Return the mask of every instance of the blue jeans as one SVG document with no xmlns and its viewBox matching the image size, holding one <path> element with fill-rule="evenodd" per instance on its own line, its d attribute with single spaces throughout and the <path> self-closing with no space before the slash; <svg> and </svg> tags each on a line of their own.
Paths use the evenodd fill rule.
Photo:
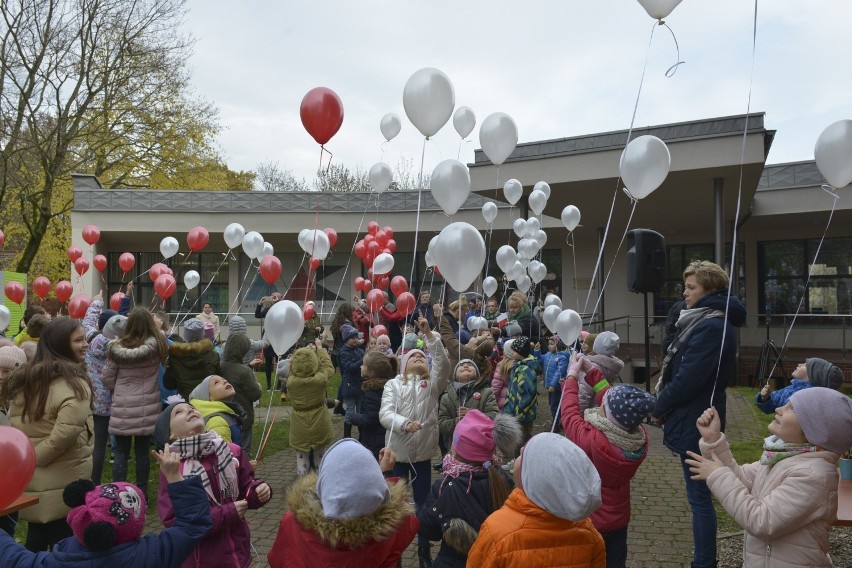
<svg viewBox="0 0 852 568">
<path fill-rule="evenodd" d="M 716 565 L 716 551 L 717 519 L 712 500 L 712 494 L 705 481 L 691 480 L 692 473 L 685 461 L 685 456 L 680 457 L 685 479 L 687 498 L 692 511 L 693 523 L 694 556 L 692 565 L 696 568 L 708 568 Z"/>
<path fill-rule="evenodd" d="M 410 480 L 412 492 L 416 507 L 418 510 L 425 502 L 429 494 L 431 483 L 431 460 L 426 460 L 411 463 L 407 462 L 398 462 L 393 466 L 392 474 L 404 480 Z M 429 544 L 428 539 L 418 536 L 418 544 Z"/>
<path fill-rule="evenodd" d="M 348 397 L 343 399 L 345 411 L 344 424 L 351 424 L 351 417 L 353 413 L 357 413 L 360 407 L 361 397 Z"/>
<path fill-rule="evenodd" d="M 627 557 L 627 545 L 628 527 L 624 527 L 607 533 L 601 533 L 605 543 L 606 551 L 606 568 L 625 568 Z"/>
</svg>

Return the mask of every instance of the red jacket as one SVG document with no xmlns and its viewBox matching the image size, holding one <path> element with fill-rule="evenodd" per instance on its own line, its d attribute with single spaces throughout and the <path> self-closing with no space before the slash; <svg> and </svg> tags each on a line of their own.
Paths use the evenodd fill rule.
<svg viewBox="0 0 852 568">
<path fill-rule="evenodd" d="M 561 408 L 561 418 L 565 436 L 582 449 L 588 456 L 596 468 L 601 479 L 601 492 L 602 506 L 591 515 L 592 522 L 601 533 L 605 533 L 620 529 L 629 524 L 631 511 L 630 504 L 630 483 L 638 468 L 647 456 L 648 446 L 648 436 L 643 426 L 639 426 L 644 437 L 644 444 L 640 450 L 632 454 L 611 443 L 603 432 L 585 420 L 579 406 L 577 381 L 573 378 L 564 381 Z M 604 379 L 603 374 L 596 368 L 587 373 L 601 375 L 591 377 L 595 383 Z"/>
<path fill-rule="evenodd" d="M 358 329 L 358 331 L 362 333 L 364 338 L 369 338 L 370 327 L 372 326 L 372 315 L 360 308 L 355 308 L 353 311 L 353 321 Z"/>
</svg>

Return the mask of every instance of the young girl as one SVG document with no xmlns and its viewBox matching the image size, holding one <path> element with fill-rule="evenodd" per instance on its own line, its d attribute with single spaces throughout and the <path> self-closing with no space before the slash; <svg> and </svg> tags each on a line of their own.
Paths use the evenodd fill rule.
<svg viewBox="0 0 852 568">
<path fill-rule="evenodd" d="M 200 413 L 189 404 L 179 401 L 170 403 L 158 419 L 155 429 L 155 443 L 158 448 L 169 447 L 169 451 L 178 453 L 181 463 L 180 472 L 184 477 L 197 476 L 201 478 L 209 503 L 213 526 L 184 562 L 181 568 L 202 568 L 210 566 L 225 568 L 245 568 L 251 564 L 249 527 L 244 518 L 247 509 L 258 509 L 270 500 L 272 493 L 270 487 L 264 482 L 254 478 L 254 472 L 248 458 L 237 445 L 226 443 L 216 432 L 206 431 Z M 168 481 L 161 472 L 157 504 L 158 514 L 166 527 L 172 527 L 177 521 L 168 488 Z"/>
<path fill-rule="evenodd" d="M 502 346 L 502 357 L 496 366 L 491 382 L 491 386 L 496 398 L 499 410 L 502 412 L 506 404 L 508 396 L 508 387 L 511 370 L 515 362 L 511 345 L 512 340 L 506 340 Z M 497 349 L 500 350 L 499 343 Z"/>
<path fill-rule="evenodd" d="M 512 340 L 511 349 L 515 363 L 512 368 L 509 376 L 508 397 L 503 411 L 518 418 L 524 431 L 524 442 L 531 438 L 533 427 L 537 412 L 537 402 L 538 398 L 536 382 L 540 367 L 538 360 L 531 353 L 531 344 L 529 338 L 523 337 Z"/>
<path fill-rule="evenodd" d="M 830 532 L 837 513 L 838 457 L 852 446 L 852 399 L 837 391 L 821 387 L 812 387 L 795 393 L 787 404 L 776 410 L 775 418 L 769 425 L 770 436 L 765 439 L 764 451 L 759 462 L 741 466 L 735 462 L 721 428 L 720 417 L 715 408 L 707 409 L 698 419 L 696 424 L 701 436 L 700 447 L 703 457 L 690 451 L 686 460 L 695 480 L 704 480 L 718 501 L 745 531 L 743 567 L 778 566 L 828 567 L 833 565 L 828 553 Z"/>
<path fill-rule="evenodd" d="M 384 446 L 385 435 L 386 431 L 380 422 L 379 416 L 382 396 L 385 384 L 397 374 L 397 359 L 377 352 L 373 352 L 365 354 L 361 369 L 363 397 L 358 412 L 352 415 L 352 423 L 358 427 L 359 435 L 359 442 L 372 452 L 374 457 L 378 460 L 380 451 Z"/>
<path fill-rule="evenodd" d="M 291 358 L 287 387 L 292 407 L 290 419 L 289 443 L 296 453 L 296 470 L 298 475 L 305 475 L 309 469 L 309 455 L 313 450 L 315 463 L 319 463 L 333 438 L 333 431 L 330 417 L 326 407 L 326 393 L 330 379 L 335 372 L 328 352 L 322 348 L 321 340 L 315 339 L 314 345 L 298 349 Z"/>
<path fill-rule="evenodd" d="M 145 308 L 137 307 L 128 314 L 124 335 L 108 344 L 103 372 L 103 385 L 114 393 L 109 422 L 109 433 L 115 436 L 113 475 L 113 481 L 126 481 L 131 442 L 135 448 L 136 485 L 148 497 L 148 487 L 150 438 L 161 409 L 158 380 L 159 366 L 168 358 L 168 346 L 164 335 L 159 329 L 150 313 Z"/>
<path fill-rule="evenodd" d="M 393 356 L 394 352 L 391 346 L 391 342 L 389 336 L 384 334 L 381 334 L 376 338 L 375 351 L 382 353 L 388 356 Z"/>
<path fill-rule="evenodd" d="M 501 461 L 497 453 L 498 445 L 501 455 L 515 455 L 521 442 L 521 428 L 516 419 L 506 415 L 498 415 L 494 421 L 477 409 L 470 409 L 455 427 L 450 451 L 443 459 L 443 478 L 435 481 L 425 504 L 417 513 L 421 524 L 419 534 L 432 541 L 441 541 L 441 548 L 434 560 L 433 567 L 464 567 L 468 553 L 485 518 L 502 506 L 514 485 L 506 472 L 499 466 Z"/>
<path fill-rule="evenodd" d="M 232 401 L 236 395 L 235 389 L 224 377 L 217 375 L 211 375 L 203 380 L 190 394 L 190 404 L 196 408 L 200 413 L 208 431 L 214 431 L 227 442 L 240 445 L 242 441 L 242 425 L 246 418 L 245 410 L 237 403 Z"/>
<path fill-rule="evenodd" d="M 449 442 L 453 437 L 453 433 L 459 423 L 470 410 L 475 409 L 484 414 L 492 420 L 496 417 L 499 411 L 496 398 L 487 378 L 480 376 L 480 370 L 472 359 L 462 359 L 455 367 L 453 374 L 453 382 L 441 398 L 439 407 L 438 420 L 440 434 Z"/>
</svg>

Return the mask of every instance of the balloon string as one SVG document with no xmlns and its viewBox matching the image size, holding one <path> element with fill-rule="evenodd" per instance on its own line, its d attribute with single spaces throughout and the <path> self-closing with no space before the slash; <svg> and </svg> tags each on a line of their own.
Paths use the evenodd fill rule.
<svg viewBox="0 0 852 568">
<path fill-rule="evenodd" d="M 226 315 L 228 320 L 232 314 L 237 314 L 237 312 L 232 310 L 237 307 L 237 303 L 239 302 L 241 293 L 249 274 L 250 270 L 252 269 L 253 259 L 249 258 L 249 264 L 244 276 L 237 291 L 235 298 L 230 307 Z M 252 284 L 254 280 L 253 278 Z"/>
<path fill-rule="evenodd" d="M 576 306 L 579 310 L 579 292 L 577 284 L 577 268 L 576 249 L 574 235 L 573 230 L 570 234 L 571 241 L 570 246 L 572 250 L 572 257 L 574 269 L 573 286 L 575 297 Z"/>
<path fill-rule="evenodd" d="M 179 325 L 177 321 L 179 317 L 180 313 L 187 298 L 188 292 L 187 290 L 182 299 L 175 318 L 175 322 L 172 326 L 170 331 L 170 335 L 175 333 L 177 326 Z M 181 324 L 183 321 L 181 319 Z"/>
<path fill-rule="evenodd" d="M 311 261 L 314 257 L 317 236 L 318 226 L 319 204 L 317 200 L 315 203 L 315 220 L 311 256 L 308 261 L 308 271 L 303 304 L 303 308 L 304 310 L 304 305 L 308 300 L 308 296 L 311 285 L 311 279 L 313 271 L 313 267 Z"/>
<path fill-rule="evenodd" d="M 325 174 L 330 170 L 331 163 L 333 156 L 331 152 L 322 145 L 321 144 L 320 150 L 320 154 L 319 167 L 318 172 L 322 172 L 322 163 L 323 153 L 327 153 L 329 155 L 329 159 L 326 167 Z"/>
<path fill-rule="evenodd" d="M 493 234 L 493 221 L 491 222 L 486 221 L 486 226 L 487 236 L 486 240 L 487 244 L 487 250 L 485 270 L 485 277 L 489 276 L 490 261 L 491 255 L 491 249 Z M 499 187 L 500 171 L 500 164 L 497 167 L 495 183 L 495 187 Z M 485 305 L 485 301 L 484 278 L 482 280 L 483 304 L 483 309 Z"/>
<path fill-rule="evenodd" d="M 415 267 L 417 263 L 417 248 L 419 233 L 419 227 L 423 186 L 423 172 L 425 157 L 426 142 L 428 141 L 428 137 L 424 139 L 422 148 L 421 161 L 420 180 L 418 192 L 417 214 L 416 216 L 414 242 L 412 257 L 412 264 L 409 278 L 409 282 L 412 282 Z"/>
<path fill-rule="evenodd" d="M 188 307 L 185 316 L 175 325 L 180 325 L 188 318 L 190 310 L 194 308 L 203 297 L 218 275 L 225 262 L 229 259 L 229 254 L 226 253 L 214 273 L 202 291 L 198 295 L 194 302 Z M 183 305 L 183 300 L 181 306 L 176 316 L 176 320 L 179 315 Z M 188 294 L 188 289 L 185 293 L 185 299 Z M 228 249 L 230 253 L 232 249 Z M 187 263 L 184 260 L 184 265 Z M 225 315 L 230 316 L 230 313 Z M 172 331 L 174 333 L 174 327 Z"/>
<path fill-rule="evenodd" d="M 613 194 L 613 198 L 607 222 L 605 227 L 603 236 L 592 277 L 590 281 L 586 299 L 583 308 L 583 312 L 584 314 L 588 313 L 588 306 L 594 284 L 595 279 L 601 266 L 605 243 L 607 239 L 614 211 L 616 199 L 618 194 L 617 188 Z M 590 323 L 594 313 L 590 314 Z"/>
<path fill-rule="evenodd" d="M 676 37 L 673 31 L 664 21 L 660 20 L 658 25 L 663 26 L 670 31 L 672 38 L 674 42 L 677 54 L 676 59 L 676 63 L 669 67 L 665 73 L 665 78 L 670 78 L 674 76 L 680 65 L 685 64 L 685 61 L 680 60 L 680 52 L 678 42 Z"/>
<path fill-rule="evenodd" d="M 354 248 L 359 240 L 366 214 L 370 206 L 369 199 L 368 199 L 356 232 L 352 247 L 350 250 L 341 280 L 336 293 L 332 309 L 336 312 L 338 308 L 336 304 L 340 296 L 343 285 L 346 281 L 346 277 L 354 254 Z"/>
</svg>

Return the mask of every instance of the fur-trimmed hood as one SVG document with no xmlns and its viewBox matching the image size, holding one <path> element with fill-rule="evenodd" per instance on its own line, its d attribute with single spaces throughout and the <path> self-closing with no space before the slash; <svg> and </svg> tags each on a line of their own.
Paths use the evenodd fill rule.
<svg viewBox="0 0 852 568">
<path fill-rule="evenodd" d="M 361 548 L 374 541 L 383 540 L 396 532 L 406 518 L 415 511 L 408 501 L 407 485 L 402 482 L 390 485 L 390 499 L 370 515 L 346 519 L 328 519 L 324 514 L 321 502 L 316 491 L 317 475 L 314 473 L 297 479 L 289 489 L 285 500 L 287 508 L 292 511 L 298 523 L 305 529 L 317 535 L 332 548 L 343 546 L 353 549 Z"/>
<path fill-rule="evenodd" d="M 123 347 L 118 340 L 111 341 L 107 346 L 106 353 L 106 357 L 122 364 L 128 364 L 137 363 L 149 360 L 153 356 L 157 356 L 158 345 L 156 337 L 149 337 L 143 344 L 134 348 Z"/>
<path fill-rule="evenodd" d="M 371 378 L 362 381 L 361 386 L 363 391 L 383 391 L 385 385 L 389 379 L 375 378 Z"/>
<path fill-rule="evenodd" d="M 213 344 L 209 339 L 203 339 L 197 342 L 173 343 L 169 348 L 169 355 L 181 358 L 196 357 L 205 355 L 214 349 Z"/>
<path fill-rule="evenodd" d="M 7 392 L 10 396 L 10 401 L 23 387 L 24 383 L 28 377 L 28 373 L 32 364 L 28 363 L 18 366 L 8 377 L 6 383 Z M 88 385 L 92 385 L 87 372 L 87 367 L 85 363 L 71 363 L 70 366 L 75 376 L 83 381 Z M 59 377 L 63 376 L 63 369 L 61 364 L 56 362 L 50 365 L 51 376 L 55 379 Z"/>
</svg>

